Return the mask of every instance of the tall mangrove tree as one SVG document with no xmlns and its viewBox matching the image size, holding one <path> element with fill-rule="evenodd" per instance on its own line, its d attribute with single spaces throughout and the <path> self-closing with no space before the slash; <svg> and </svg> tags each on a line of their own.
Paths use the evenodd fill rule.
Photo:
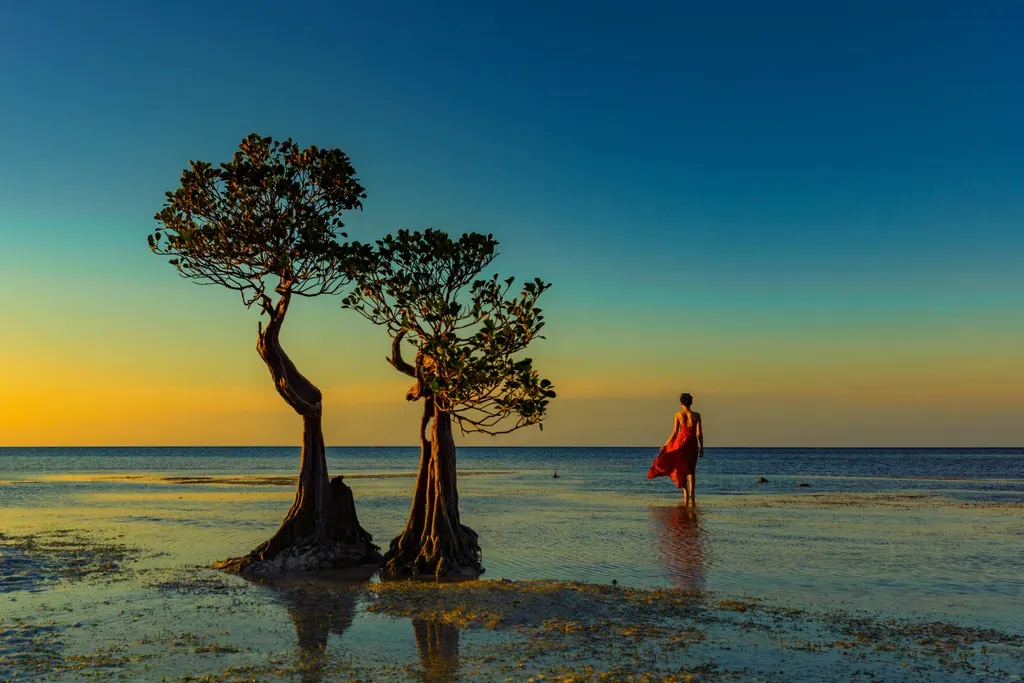
<svg viewBox="0 0 1024 683">
<path fill-rule="evenodd" d="M 329 481 L 322 428 L 322 392 L 300 372 L 281 346 L 280 332 L 294 298 L 336 294 L 351 282 L 351 259 L 340 243 L 343 212 L 361 208 L 365 193 L 347 156 L 339 149 L 300 148 L 289 139 L 281 142 L 254 134 L 245 137 L 231 160 L 218 166 L 195 160 L 182 172 L 180 188 L 166 194 L 165 206 L 155 217 L 160 224 L 149 238 L 151 251 L 168 257 L 181 276 L 205 285 L 218 285 L 237 292 L 246 308 L 255 306 L 263 319 L 258 324 L 256 346 L 282 399 L 302 418 L 303 436 L 298 484 L 294 501 L 277 533 L 245 556 L 226 560 L 217 565 L 226 570 L 250 573 L 324 569 L 378 561 L 380 557 L 369 535 L 359 524 L 351 491 L 339 476 Z"/>
</svg>

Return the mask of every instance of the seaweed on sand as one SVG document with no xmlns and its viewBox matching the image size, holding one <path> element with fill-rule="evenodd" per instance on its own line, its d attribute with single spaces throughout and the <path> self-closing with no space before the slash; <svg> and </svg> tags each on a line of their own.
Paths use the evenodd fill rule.
<svg viewBox="0 0 1024 683">
<path fill-rule="evenodd" d="M 945 674 L 969 678 L 1003 673 L 1024 657 L 1024 636 L 987 629 L 972 629 L 941 622 L 883 619 L 845 612 L 812 612 L 772 605 L 755 598 L 716 600 L 709 594 L 667 589 L 634 589 L 556 581 L 479 581 L 464 583 L 387 582 L 371 586 L 371 612 L 453 625 L 460 628 L 492 633 L 485 660 L 492 671 L 521 675 L 525 672 L 559 681 L 619 680 L 717 680 L 758 678 L 762 662 L 769 662 L 789 680 L 819 675 L 826 661 L 834 677 L 850 676 L 844 662 L 857 662 L 858 669 L 884 676 L 909 670 L 930 675 Z M 476 651 L 471 647 L 461 658 L 471 662 Z M 755 656 L 732 655 L 745 650 Z M 731 669 L 718 663 L 726 659 Z"/>
<path fill-rule="evenodd" d="M 0 592 L 5 592 L 5 583 L 9 590 L 31 589 L 43 584 L 61 579 L 76 580 L 87 578 L 101 578 L 108 581 L 124 579 L 130 572 L 129 565 L 141 557 L 142 549 L 127 544 L 91 537 L 77 530 L 58 529 L 29 534 L 19 535 L 0 533 Z"/>
</svg>

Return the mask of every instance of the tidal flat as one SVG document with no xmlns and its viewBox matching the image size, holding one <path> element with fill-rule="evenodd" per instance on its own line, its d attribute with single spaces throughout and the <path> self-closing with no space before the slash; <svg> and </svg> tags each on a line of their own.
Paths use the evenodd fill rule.
<svg viewBox="0 0 1024 683">
<path fill-rule="evenodd" d="M 728 492 L 712 471 L 695 511 L 679 506 L 673 490 L 641 483 L 615 490 L 616 472 L 552 474 L 495 462 L 459 477 L 464 520 L 480 533 L 487 573 L 478 581 L 456 583 L 355 581 L 341 574 L 254 581 L 213 571 L 209 563 L 251 548 L 276 528 L 293 495 L 288 471 L 210 471 L 3 472 L 0 497 L 0 680 L 434 681 L 873 680 L 1024 680 L 1024 507 L 1013 479 L 993 493 L 989 484 L 952 491 L 888 485 L 857 493 L 806 474 L 807 488 L 768 472 L 773 487 Z M 382 547 L 403 526 L 411 480 L 390 469 L 350 477 L 362 522 Z"/>
</svg>

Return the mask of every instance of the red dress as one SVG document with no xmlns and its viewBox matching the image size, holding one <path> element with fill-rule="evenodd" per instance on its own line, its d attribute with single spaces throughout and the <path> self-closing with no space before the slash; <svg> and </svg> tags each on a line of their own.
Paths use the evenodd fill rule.
<svg viewBox="0 0 1024 683">
<path fill-rule="evenodd" d="M 669 476 L 678 488 L 683 488 L 685 484 L 685 478 L 687 474 L 694 474 L 698 458 L 698 444 L 694 427 L 681 424 L 674 440 L 655 459 L 647 474 L 647 478 L 651 479 L 662 476 Z"/>
</svg>

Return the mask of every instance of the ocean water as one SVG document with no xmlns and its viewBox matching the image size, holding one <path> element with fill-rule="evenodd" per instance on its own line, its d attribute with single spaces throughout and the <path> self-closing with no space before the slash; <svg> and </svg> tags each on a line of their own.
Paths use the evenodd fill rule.
<svg viewBox="0 0 1024 683">
<path fill-rule="evenodd" d="M 671 586 L 709 591 L 722 596 L 755 597 L 803 607 L 810 605 L 952 621 L 1024 633 L 1024 449 L 709 449 L 698 467 L 698 507 L 685 509 L 669 479 L 647 480 L 644 475 L 656 451 L 649 448 L 462 448 L 458 452 L 462 521 L 479 532 L 488 578 L 549 578 L 637 586 Z M 0 448 L 0 532 L 14 533 L 49 528 L 82 528 L 150 546 L 179 564 L 204 564 L 249 550 L 277 528 L 293 496 L 293 487 L 225 482 L 185 484 L 167 479 L 189 477 L 295 475 L 298 463 L 298 448 Z M 328 454 L 331 475 L 345 474 L 353 489 L 361 521 L 383 547 L 401 530 L 407 516 L 412 477 L 418 459 L 416 448 L 330 448 Z M 45 587 L 45 571 L 34 578 L 11 553 L 0 559 L 0 593 Z"/>
<path fill-rule="evenodd" d="M 768 493 L 787 489 L 798 480 L 815 480 L 815 492 L 858 493 L 883 493 L 895 491 L 916 491 L 940 493 L 965 500 L 1024 500 L 1024 448 L 708 448 L 699 466 L 700 491 L 718 494 Z M 134 472 L 188 474 L 237 474 L 241 473 L 294 474 L 300 449 L 285 447 L 126 447 L 122 448 L 0 448 L 0 478 L 25 478 L 37 474 Z M 458 452 L 459 468 L 469 470 L 510 470 L 567 474 L 575 488 L 593 492 L 610 490 L 621 493 L 647 493 L 654 490 L 644 475 L 656 451 L 650 448 L 605 447 L 514 448 L 461 447 Z M 329 470 L 334 474 L 411 471 L 417 464 L 417 447 L 333 447 L 327 449 Z M 777 478 L 766 486 L 755 484 L 758 476 Z"/>
</svg>

